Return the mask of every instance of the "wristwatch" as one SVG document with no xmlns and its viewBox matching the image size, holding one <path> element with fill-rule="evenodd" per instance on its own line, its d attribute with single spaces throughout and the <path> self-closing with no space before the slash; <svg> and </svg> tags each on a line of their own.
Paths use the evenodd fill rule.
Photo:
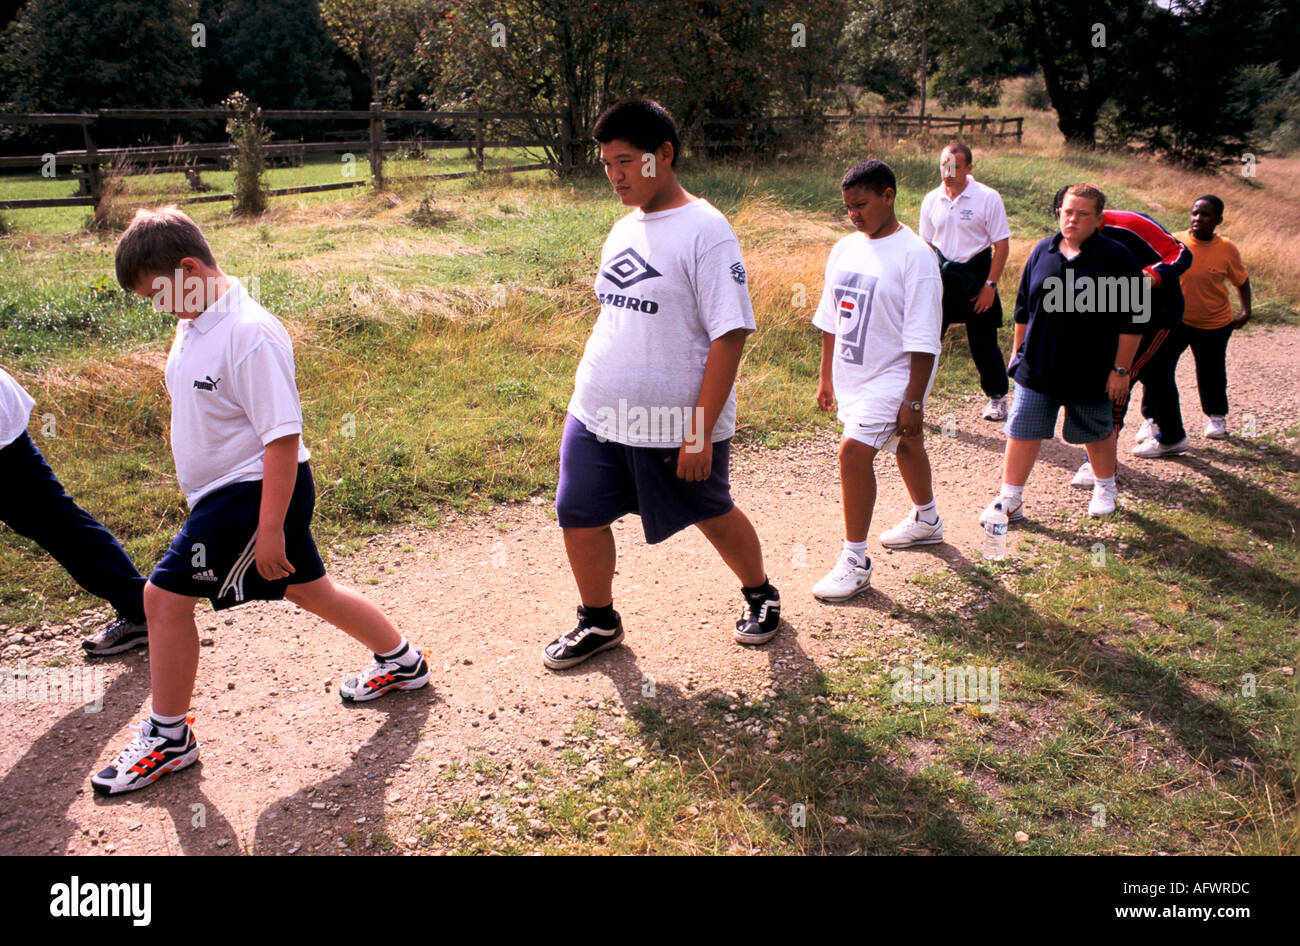
<svg viewBox="0 0 1300 946">
<path fill-rule="evenodd" d="M 1113 370 L 1118 376 L 1123 377 L 1128 376 L 1130 368 L 1125 367 L 1115 366 Z"/>
<path fill-rule="evenodd" d="M 997 285 L 994 281 L 986 280 L 985 285 L 996 289 Z"/>
<path fill-rule="evenodd" d="M 904 402 L 913 412 L 921 412 L 923 405 L 921 401 Z"/>
</svg>

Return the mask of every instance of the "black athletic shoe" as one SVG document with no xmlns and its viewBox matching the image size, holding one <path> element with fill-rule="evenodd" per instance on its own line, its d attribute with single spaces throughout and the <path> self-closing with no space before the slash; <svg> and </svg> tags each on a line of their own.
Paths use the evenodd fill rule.
<svg viewBox="0 0 1300 946">
<path fill-rule="evenodd" d="M 83 648 L 88 656 L 105 656 L 119 653 L 141 645 L 147 645 L 148 641 L 147 625 L 143 624 L 135 624 L 124 619 L 117 618 L 93 636 L 82 641 Z"/>
<path fill-rule="evenodd" d="M 564 669 L 578 665 L 598 652 L 618 646 L 622 642 L 624 634 L 620 616 L 615 612 L 616 626 L 612 629 L 597 628 L 591 624 L 584 607 L 578 606 L 578 624 L 574 629 L 551 643 L 544 650 L 543 664 L 552 669 Z"/>
<path fill-rule="evenodd" d="M 779 593 L 775 586 L 768 584 L 771 589 L 770 595 L 761 591 L 753 594 L 742 591 L 745 609 L 736 624 L 734 639 L 741 644 L 762 644 L 770 640 L 777 632 L 780 619 L 780 604 Z"/>
<path fill-rule="evenodd" d="M 113 764 L 91 777 L 93 790 L 98 794 L 109 795 L 131 791 L 146 787 L 165 774 L 185 768 L 198 760 L 199 746 L 190 725 L 192 717 L 186 719 L 181 735 L 175 739 L 168 739 L 156 730 L 150 718 L 146 717 L 141 723 L 137 734 L 132 741 L 119 755 Z"/>
</svg>

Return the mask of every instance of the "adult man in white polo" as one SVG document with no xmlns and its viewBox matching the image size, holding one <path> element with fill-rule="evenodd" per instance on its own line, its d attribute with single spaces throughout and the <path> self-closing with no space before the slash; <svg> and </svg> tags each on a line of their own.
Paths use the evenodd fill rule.
<svg viewBox="0 0 1300 946">
<path fill-rule="evenodd" d="M 1005 362 L 996 336 L 1003 319 L 996 286 L 1008 259 L 1010 230 L 1005 208 L 998 192 L 969 176 L 974 164 L 970 147 L 959 141 L 953 141 L 942 150 L 940 164 L 942 184 L 928 193 L 922 201 L 918 234 L 937 251 L 943 283 L 943 333 L 953 323 L 965 323 L 971 353 L 979 374 L 981 388 L 989 399 L 981 415 L 987 420 L 1006 420 L 1009 385 Z"/>
</svg>

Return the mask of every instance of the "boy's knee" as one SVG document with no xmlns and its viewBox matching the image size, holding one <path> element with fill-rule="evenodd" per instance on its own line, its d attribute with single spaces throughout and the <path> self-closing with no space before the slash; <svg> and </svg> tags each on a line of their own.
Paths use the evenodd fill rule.
<svg viewBox="0 0 1300 946">
<path fill-rule="evenodd" d="M 872 466 L 877 450 L 855 439 L 845 437 L 841 442 L 839 453 L 839 458 L 842 464 Z"/>
<path fill-rule="evenodd" d="M 146 582 L 143 593 L 143 605 L 147 621 L 151 623 L 192 614 L 198 599 L 168 591 L 150 582 Z"/>
<path fill-rule="evenodd" d="M 288 585 L 285 592 L 285 599 L 299 606 L 308 608 L 319 601 L 334 588 L 327 575 L 321 578 L 307 583 Z"/>
<path fill-rule="evenodd" d="M 735 523 L 740 512 L 737 507 L 733 506 L 726 513 L 699 521 L 695 525 L 707 536 L 715 536 L 723 533 Z"/>
<path fill-rule="evenodd" d="M 918 457 L 925 454 L 924 439 L 922 435 L 910 437 L 900 437 L 896 450 L 897 453 L 908 457 Z"/>
</svg>

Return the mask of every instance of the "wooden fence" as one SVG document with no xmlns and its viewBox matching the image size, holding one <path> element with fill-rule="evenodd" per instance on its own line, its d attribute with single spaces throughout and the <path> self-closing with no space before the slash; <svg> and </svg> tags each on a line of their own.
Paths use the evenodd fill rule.
<svg viewBox="0 0 1300 946">
<path fill-rule="evenodd" d="M 572 162 L 567 141 L 490 136 L 495 122 L 524 119 L 555 119 L 556 115 L 474 111 L 461 112 L 405 110 L 387 110 L 374 103 L 369 110 L 261 110 L 262 120 L 326 121 L 367 120 L 369 134 L 364 138 L 269 143 L 262 146 L 264 155 L 297 157 L 316 152 L 364 153 L 369 158 L 370 177 L 331 183 L 269 189 L 268 196 L 321 192 L 368 185 L 384 190 L 384 154 L 404 150 L 470 149 L 475 159 L 475 170 L 455 173 L 403 176 L 403 180 L 455 179 L 476 174 L 547 169 L 555 166 L 549 162 L 493 168 L 484 167 L 485 149 L 508 147 L 551 147 L 562 155 L 562 165 Z M 60 206 L 98 206 L 103 190 L 104 169 L 119 166 L 123 173 L 141 173 L 141 169 L 199 173 L 213 167 L 196 164 L 203 159 L 230 157 L 236 153 L 232 143 L 185 143 L 174 145 L 109 148 L 97 148 L 93 130 L 99 122 L 118 120 L 162 120 L 229 119 L 236 113 L 220 108 L 189 109 L 104 109 L 90 113 L 0 113 L 0 125 L 80 125 L 85 148 L 40 155 L 0 156 L 0 168 L 48 168 L 56 178 L 60 169 L 70 170 L 63 178 L 81 181 L 81 194 L 67 197 L 0 200 L 0 210 Z M 427 122 L 452 121 L 474 127 L 473 139 L 390 139 L 385 136 L 385 121 Z M 179 203 L 202 203 L 234 199 L 231 193 L 178 196 Z"/>
<path fill-rule="evenodd" d="M 301 159 L 307 152 L 366 153 L 371 171 L 369 178 L 270 189 L 269 196 L 322 192 L 371 185 L 381 190 L 385 187 L 384 154 L 403 150 L 468 149 L 475 157 L 475 171 L 407 176 L 403 180 L 447 180 L 483 173 L 572 168 L 576 142 L 565 139 L 534 139 L 496 135 L 499 122 L 560 118 L 554 114 L 463 111 L 389 110 L 376 103 L 367 110 L 261 110 L 261 118 L 268 122 L 287 120 L 312 122 L 367 121 L 369 133 L 363 138 L 340 137 L 358 132 L 324 132 L 330 141 L 286 141 L 262 145 L 265 156 Z M 0 168 L 41 168 L 57 179 L 60 167 L 69 171 L 63 177 L 80 181 L 80 192 L 77 196 L 0 200 L 0 210 L 69 206 L 99 206 L 103 190 L 105 168 L 115 168 L 117 174 L 151 173 L 159 169 L 185 173 L 195 191 L 201 187 L 200 173 L 216 168 L 200 161 L 234 156 L 235 146 L 230 143 L 184 143 L 167 146 L 99 148 L 93 131 L 99 123 L 126 120 L 226 120 L 236 113 L 220 108 L 189 109 L 106 109 L 85 113 L 0 113 L 0 125 L 81 126 L 84 148 L 39 155 L 0 156 Z M 709 119 L 702 127 L 716 133 L 725 128 L 733 133 L 707 141 L 701 136 L 687 132 L 687 145 L 719 152 L 761 147 L 775 137 L 822 134 L 833 124 L 868 125 L 885 135 L 911 135 L 937 132 L 960 138 L 971 135 L 1022 140 L 1023 118 L 913 116 L 892 114 L 846 114 L 842 115 L 775 116 L 752 120 Z M 474 129 L 473 138 L 392 140 L 385 135 L 385 121 L 430 122 L 451 121 Z M 492 168 L 484 167 L 485 148 L 530 147 L 550 148 L 560 161 Z M 190 193 L 173 198 L 182 204 L 233 200 L 233 194 Z"/>
</svg>

